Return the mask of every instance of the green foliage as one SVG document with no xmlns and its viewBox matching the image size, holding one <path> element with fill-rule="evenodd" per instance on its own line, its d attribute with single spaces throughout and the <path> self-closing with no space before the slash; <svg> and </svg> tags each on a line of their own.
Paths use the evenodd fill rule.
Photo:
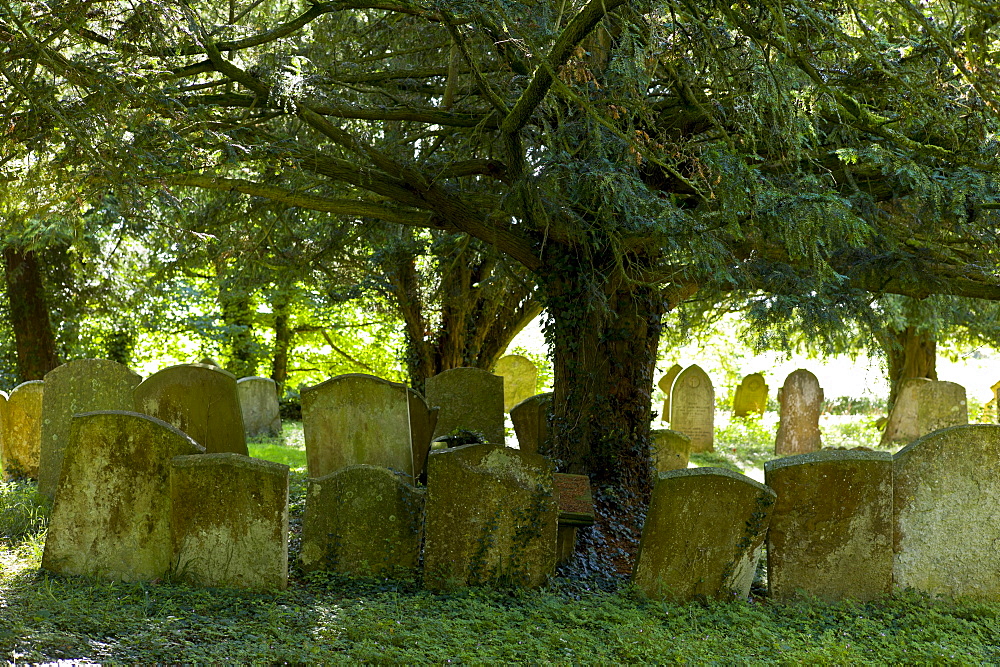
<svg viewBox="0 0 1000 667">
<path fill-rule="evenodd" d="M 12 481 L 0 481 L 0 544 L 9 548 L 31 538 L 41 532 L 47 524 L 47 520 L 50 504 L 46 498 L 38 493 L 36 484 L 28 480 L 14 480 Z"/>
</svg>

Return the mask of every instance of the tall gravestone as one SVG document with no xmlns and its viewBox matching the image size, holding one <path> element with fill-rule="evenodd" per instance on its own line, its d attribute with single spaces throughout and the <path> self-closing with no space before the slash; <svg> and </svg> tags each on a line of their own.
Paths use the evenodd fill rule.
<svg viewBox="0 0 1000 667">
<path fill-rule="evenodd" d="M 714 449 L 714 422 L 715 402 L 714 389 L 711 381 L 706 372 L 696 365 L 692 365 L 677 375 L 672 387 L 670 408 L 671 412 L 670 422 L 672 430 L 683 433 L 691 439 L 691 452 L 708 452 Z"/>
<path fill-rule="evenodd" d="M 504 415 L 504 378 L 476 368 L 462 367 L 448 370 L 426 379 L 426 397 L 429 405 L 441 407 L 433 437 L 448 435 L 458 430 L 467 430 L 482 434 L 490 444 L 505 444 Z"/>
<path fill-rule="evenodd" d="M 515 405 L 510 411 L 511 419 L 520 450 L 532 453 L 545 453 L 546 440 L 548 435 L 548 426 L 553 407 L 553 393 L 543 393 L 528 398 Z"/>
<path fill-rule="evenodd" d="M 174 426 L 190 436 L 210 453 L 226 453 L 248 454 L 235 376 L 219 367 L 200 364 L 182 364 L 163 369 L 147 378 L 134 389 L 135 411 L 155 417 Z"/>
<path fill-rule="evenodd" d="M 992 403 L 994 412 L 995 422 L 1000 423 L 1000 381 L 990 387 L 993 393 L 993 398 Z"/>
<path fill-rule="evenodd" d="M 246 377 L 237 380 L 237 390 L 245 434 L 247 438 L 251 438 L 263 436 L 274 437 L 280 437 L 282 430 L 279 405 L 277 384 L 270 378 L 256 377 Z"/>
<path fill-rule="evenodd" d="M 691 449 L 691 441 L 689 437 L 682 433 L 668 429 L 657 429 L 651 431 L 651 447 L 654 466 L 658 472 L 665 472 L 678 469 L 688 468 Z"/>
<path fill-rule="evenodd" d="M 643 528 L 633 578 L 637 586 L 647 597 L 682 602 L 698 597 L 727 600 L 747 598 L 761 553 L 775 496 L 774 491 L 752 479 L 725 469 L 705 467 L 659 473 Z"/>
<path fill-rule="evenodd" d="M 1000 425 L 964 425 L 937 431 L 918 439 L 895 454 L 893 463 L 894 485 L 894 549 L 893 582 L 896 589 L 912 588 L 931 595 L 961 596 L 991 602 L 1000 601 L 1000 480 L 994 464 L 1000 459 Z"/>
<path fill-rule="evenodd" d="M 919 378 L 903 380 L 898 396 L 889 416 L 882 438 L 882 445 L 894 443 L 908 443 L 924 435 L 943 428 L 968 424 L 968 414 L 965 388 L 956 383 Z"/>
<path fill-rule="evenodd" d="M 38 479 L 41 447 L 41 428 L 44 381 L 37 380 L 23 383 L 14 388 L 7 400 L 3 415 L 2 434 L 3 459 L 5 475 L 9 478 L 18 477 Z"/>
<path fill-rule="evenodd" d="M 498 360 L 495 369 L 495 374 L 503 377 L 504 387 L 504 410 L 508 412 L 515 406 L 536 393 L 536 389 L 538 372 L 534 364 L 524 356 L 518 355 L 507 355 Z"/>
<path fill-rule="evenodd" d="M 745 417 L 752 413 L 760 415 L 764 414 L 767 408 L 768 388 L 763 375 L 758 372 L 745 377 L 735 391 L 733 403 L 733 414 L 738 417 Z"/>
<path fill-rule="evenodd" d="M 817 451 L 822 448 L 819 420 L 823 405 L 824 393 L 816 377 L 809 370 L 799 369 L 788 375 L 778 395 L 780 410 L 780 420 L 776 436 L 775 451 L 778 456 L 806 453 Z"/>
<path fill-rule="evenodd" d="M 124 366 L 113 361 L 100 359 L 88 359 L 68 362 L 45 374 L 42 411 L 41 444 L 39 471 L 39 491 L 50 498 L 54 497 L 59 482 L 63 459 L 70 435 L 70 425 L 73 415 L 87 412 L 113 410 L 134 411 L 133 390 L 140 382 L 140 376 Z"/>
<path fill-rule="evenodd" d="M 205 453 L 204 449 L 185 434 L 157 419 L 132 412 L 107 411 L 80 414 L 73 417 L 62 479 L 57 491 L 44 546 L 42 567 L 53 572 L 128 581 L 150 581 L 168 575 L 172 566 L 170 464 L 173 456 Z"/>
<path fill-rule="evenodd" d="M 765 462 L 766 484 L 778 494 L 768 533 L 767 550 L 769 595 L 776 599 L 788 599 L 801 591 L 829 602 L 847 598 L 869 601 L 891 592 L 893 553 L 892 507 L 893 490 L 892 457 L 888 452 L 824 450 Z"/>
<path fill-rule="evenodd" d="M 661 378 L 658 383 L 658 386 L 664 394 L 664 399 L 662 407 L 662 412 L 660 416 L 661 421 L 669 424 L 670 418 L 671 392 L 673 383 L 678 375 L 684 369 L 678 364 L 673 364 Z"/>
<path fill-rule="evenodd" d="M 12 473 L 8 472 L 7 468 L 9 467 L 7 450 L 9 450 L 5 441 L 6 430 L 5 423 L 8 398 L 8 393 L 0 390 L 0 479 L 8 479 L 13 477 Z"/>
</svg>

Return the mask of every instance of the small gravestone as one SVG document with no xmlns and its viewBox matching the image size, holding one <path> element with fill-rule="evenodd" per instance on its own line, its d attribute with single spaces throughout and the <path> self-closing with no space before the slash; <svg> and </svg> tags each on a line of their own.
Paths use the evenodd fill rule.
<svg viewBox="0 0 1000 667">
<path fill-rule="evenodd" d="M 595 513 L 589 477 L 585 475 L 555 473 L 553 477 L 553 489 L 558 509 L 557 562 L 562 563 L 567 562 L 574 553 L 578 528 L 593 525 L 595 521 Z"/>
<path fill-rule="evenodd" d="M 494 444 L 503 444 L 505 440 L 504 419 L 504 381 L 502 377 L 477 368 L 463 367 L 447 370 L 426 380 L 426 398 L 429 405 L 438 406 L 440 410 L 433 437 L 448 435 L 459 430 L 468 430 L 482 434 L 487 441 Z"/>
<path fill-rule="evenodd" d="M 367 465 L 352 465 L 318 479 L 309 479 L 302 528 L 301 563 L 305 571 L 324 570 L 366 576 L 405 575 L 418 567 L 423 526 L 424 491 L 407 483 L 407 478 L 385 468 Z"/>
<path fill-rule="evenodd" d="M 3 428 L 2 439 L 4 470 L 7 478 L 21 477 L 38 479 L 41 444 L 41 428 L 44 382 L 40 380 L 24 382 L 13 389 L 7 400 L 3 416 Z"/>
<path fill-rule="evenodd" d="M 543 393 L 528 398 L 515 405 L 510 411 L 511 419 L 518 443 L 518 448 L 522 451 L 533 453 L 545 453 L 545 449 L 548 430 L 549 419 L 552 413 L 553 399 L 553 393 Z"/>
<path fill-rule="evenodd" d="M 691 440 L 686 434 L 667 429 L 657 429 L 651 431 L 652 458 L 657 472 L 666 472 L 672 470 L 688 468 L 691 450 Z"/>
<path fill-rule="evenodd" d="M 638 588 L 648 597 L 683 602 L 697 597 L 726 600 L 745 599 L 748 595 L 761 553 L 775 496 L 771 489 L 740 474 L 720 468 L 696 468 L 661 473 L 655 486 L 643 529 L 633 578 Z"/>
<path fill-rule="evenodd" d="M 221 368 L 221 364 L 213 358 L 207 356 L 200 359 L 197 363 L 202 365 L 206 365 Z"/>
<path fill-rule="evenodd" d="M 1000 381 L 990 387 L 993 393 L 993 400 L 991 401 L 994 412 L 994 416 L 997 422 L 1000 422 Z"/>
<path fill-rule="evenodd" d="M 182 364 L 163 369 L 147 378 L 134 389 L 136 410 L 167 422 L 189 435 L 210 453 L 234 453 L 248 455 L 235 375 L 218 367 L 199 364 Z"/>
<path fill-rule="evenodd" d="M 132 393 L 141 380 L 140 376 L 124 366 L 113 361 L 100 359 L 86 359 L 66 363 L 47 373 L 44 378 L 45 386 L 43 394 L 40 459 L 39 464 L 39 492 L 52 499 L 59 483 L 63 460 L 70 435 L 70 424 L 74 415 L 87 412 L 112 410 L 131 411 L 135 409 Z"/>
<path fill-rule="evenodd" d="M 738 417 L 745 417 L 751 413 L 762 415 L 766 411 L 768 394 L 768 387 L 762 374 L 755 373 L 745 377 L 735 391 L 733 406 L 733 414 Z"/>
<path fill-rule="evenodd" d="M 713 451 L 714 441 L 714 422 L 715 402 L 713 385 L 707 373 L 696 365 L 692 365 L 677 375 L 672 387 L 670 408 L 671 412 L 670 422 L 672 429 L 688 436 L 691 440 L 691 452 L 706 452 Z"/>
<path fill-rule="evenodd" d="M 780 456 L 807 453 L 820 450 L 822 446 L 819 425 L 819 418 L 823 407 L 824 393 L 815 375 L 805 369 L 798 369 L 788 375 L 778 395 L 780 410 L 779 426 L 776 434 L 775 453 Z"/>
<path fill-rule="evenodd" d="M 767 551 L 769 596 L 778 599 L 790 598 L 802 592 L 829 602 L 847 598 L 868 601 L 890 593 L 892 582 L 892 502 L 893 492 L 892 457 L 888 452 L 824 450 L 765 462 L 766 484 L 777 493 L 768 534 Z"/>
<path fill-rule="evenodd" d="M 535 394 L 538 374 L 536 367 L 529 359 L 520 355 L 507 355 L 498 360 L 495 369 L 495 374 L 503 377 L 504 387 L 504 410 L 508 412 L 519 403 Z"/>
<path fill-rule="evenodd" d="M 903 380 L 898 396 L 889 416 L 881 441 L 884 446 L 894 443 L 908 443 L 924 435 L 943 428 L 968 424 L 968 416 L 965 387 L 955 383 L 919 378 Z"/>
<path fill-rule="evenodd" d="M 57 491 L 45 541 L 42 568 L 53 572 L 127 581 L 149 581 L 163 577 L 170 572 L 172 562 L 171 529 L 170 461 L 175 456 L 205 453 L 203 448 L 177 429 L 155 418 L 133 412 L 108 411 L 80 414 L 73 417 L 62 477 Z"/>
<path fill-rule="evenodd" d="M 933 596 L 943 595 L 995 602 L 1000 600 L 1000 483 L 994 463 L 1000 459 L 1000 425 L 964 425 L 937 431 L 915 441 L 895 454 L 893 464 L 894 486 L 894 547 L 893 586 L 898 590 L 912 588 Z"/>
<path fill-rule="evenodd" d="M 246 438 L 253 438 L 262 436 L 277 437 L 281 435 L 282 430 L 277 389 L 277 384 L 269 378 L 257 377 L 248 377 L 237 380 L 237 390 Z"/>
<path fill-rule="evenodd" d="M 171 462 L 170 478 L 172 547 L 175 578 L 200 586 L 231 587 L 257 591 L 284 590 L 287 586 L 288 544 L 288 466 L 232 453 L 216 453 L 174 457 Z"/>
<path fill-rule="evenodd" d="M 428 483 L 425 520 L 424 583 L 430 589 L 442 589 L 491 583 L 530 587 L 540 586 L 553 573 L 556 562 L 558 509 L 553 494 L 553 463 L 542 456 L 496 445 L 469 445 L 429 454 Z"/>
<path fill-rule="evenodd" d="M 659 381 L 658 386 L 664 394 L 664 400 L 660 417 L 661 421 L 665 423 L 669 423 L 670 419 L 671 392 L 673 383 L 678 375 L 684 369 L 678 364 L 673 364 Z"/>
</svg>

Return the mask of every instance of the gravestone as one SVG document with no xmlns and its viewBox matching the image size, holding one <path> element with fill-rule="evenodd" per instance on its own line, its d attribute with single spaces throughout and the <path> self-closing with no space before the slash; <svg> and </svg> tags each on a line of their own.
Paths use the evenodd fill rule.
<svg viewBox="0 0 1000 667">
<path fill-rule="evenodd" d="M 662 411 L 660 418 L 662 422 L 669 423 L 670 419 L 671 392 L 673 383 L 678 375 L 684 369 L 678 364 L 673 364 L 667 371 L 665 375 L 659 380 L 658 385 L 665 397 L 663 402 Z"/>
<path fill-rule="evenodd" d="M 903 381 L 895 403 L 890 413 L 881 441 L 882 445 L 888 445 L 892 443 L 908 443 L 922 436 L 943 428 L 968 424 L 968 416 L 965 387 L 955 383 L 918 378 Z"/>
<path fill-rule="evenodd" d="M 448 370 L 426 379 L 426 397 L 428 405 L 441 407 L 433 437 L 451 434 L 458 430 L 468 430 L 482 434 L 489 443 L 502 445 L 505 441 L 504 416 L 504 378 L 476 368 L 462 367 Z"/>
<path fill-rule="evenodd" d="M 667 429 L 657 429 L 651 431 L 651 444 L 653 461 L 657 472 L 666 472 L 672 470 L 688 468 L 691 449 L 691 440 L 686 434 Z"/>
<path fill-rule="evenodd" d="M 910 587 L 930 595 L 961 596 L 983 601 L 1000 602 L 1000 480 L 994 464 L 1000 459 L 1000 425 L 964 425 L 937 431 L 918 439 L 895 454 L 893 464 L 894 486 L 894 546 L 893 585 L 898 591 Z"/>
<path fill-rule="evenodd" d="M 282 431 L 277 390 L 277 384 L 269 378 L 257 377 L 247 377 L 237 380 L 237 389 L 245 435 L 248 439 L 262 436 L 275 437 L 281 436 Z"/>
<path fill-rule="evenodd" d="M 504 410 L 508 412 L 519 403 L 535 394 L 538 374 L 535 365 L 526 357 L 519 355 L 507 355 L 498 360 L 495 369 L 495 374 L 503 377 L 504 387 Z"/>
<path fill-rule="evenodd" d="M 43 394 L 40 459 L 39 464 L 39 492 L 53 499 L 59 482 L 63 459 L 70 435 L 70 425 L 73 415 L 87 412 L 112 410 L 123 411 L 135 410 L 132 392 L 141 379 L 139 375 L 124 366 L 113 361 L 101 359 L 87 359 L 68 362 L 47 373 L 44 378 L 45 386 Z"/>
<path fill-rule="evenodd" d="M 170 572 L 172 561 L 171 530 L 170 462 L 173 456 L 205 453 L 204 449 L 188 436 L 165 422 L 135 412 L 106 411 L 80 414 L 73 417 L 62 478 L 57 490 L 45 542 L 42 567 L 52 572 L 128 581 L 149 581 L 163 577 Z"/>
<path fill-rule="evenodd" d="M 14 478 L 13 473 L 7 471 L 9 466 L 4 424 L 8 398 L 8 394 L 4 391 L 0 391 L 0 480 Z"/>
<path fill-rule="evenodd" d="M 3 413 L 2 438 L 4 471 L 7 478 L 22 477 L 38 479 L 41 447 L 41 428 L 44 382 L 40 380 L 24 382 L 13 389 L 7 400 Z"/>
<path fill-rule="evenodd" d="M 733 405 L 733 414 L 738 417 L 745 417 L 752 413 L 763 415 L 767 407 L 768 387 L 762 374 L 754 373 L 745 377 L 735 391 Z"/>
<path fill-rule="evenodd" d="M 746 599 L 759 561 L 775 496 L 774 491 L 750 478 L 725 469 L 704 467 L 659 473 L 643 528 L 633 578 L 637 586 L 647 597 L 682 602 L 698 597 L 723 600 Z"/>
<path fill-rule="evenodd" d="M 553 463 L 542 456 L 496 445 L 469 445 L 430 453 L 428 464 L 428 483 L 425 520 L 424 585 L 433 590 L 492 583 L 530 587 L 540 586 L 553 573 L 556 562 L 558 509 L 553 494 Z"/>
<path fill-rule="evenodd" d="M 893 556 L 892 507 L 893 488 L 892 457 L 888 452 L 824 450 L 765 462 L 765 483 L 777 493 L 768 534 L 767 551 L 769 596 L 776 599 L 791 598 L 801 591 L 826 601 L 838 601 L 846 598 L 867 601 L 891 593 Z"/>
<path fill-rule="evenodd" d="M 714 418 L 715 406 L 714 389 L 708 374 L 697 365 L 692 365 L 678 374 L 673 384 L 671 395 L 671 428 L 688 436 L 691 440 L 691 452 L 706 452 L 713 451 L 714 441 Z"/>
<path fill-rule="evenodd" d="M 176 579 L 200 586 L 229 587 L 258 591 L 284 590 L 287 586 L 288 546 L 288 466 L 232 453 L 216 453 L 176 457 L 171 460 L 170 479 L 172 553 Z"/>
<path fill-rule="evenodd" d="M 309 479 L 302 528 L 301 563 L 305 571 L 322 570 L 346 573 L 359 576 L 388 576 L 410 573 L 418 567 L 422 532 L 425 491 L 408 484 L 406 478 L 385 468 L 367 465 L 352 465 L 318 479 Z"/>
<path fill-rule="evenodd" d="M 589 476 L 572 474 L 556 473 L 553 477 L 553 490 L 558 509 L 557 562 L 561 564 L 569 560 L 574 554 L 578 527 L 592 526 L 595 522 L 595 513 Z"/>
<path fill-rule="evenodd" d="M 775 453 L 780 456 L 806 453 L 817 451 L 822 448 L 819 420 L 823 405 L 824 393 L 816 377 L 809 370 L 798 369 L 788 375 L 783 386 L 779 391 L 780 418 L 775 443 Z"/>
<path fill-rule="evenodd" d="M 996 422 L 1000 423 L 1000 381 L 990 387 L 993 393 L 993 400 L 991 401 L 994 412 L 995 420 Z"/>
<path fill-rule="evenodd" d="M 515 405 L 509 412 L 520 450 L 531 453 L 544 453 L 548 431 L 549 418 L 552 413 L 553 393 L 543 393 L 528 398 Z"/>
<path fill-rule="evenodd" d="M 190 436 L 210 453 L 226 453 L 248 455 L 235 375 L 218 367 L 200 364 L 182 364 L 163 369 L 150 376 L 134 389 L 135 410 L 150 415 L 169 423 Z"/>
</svg>

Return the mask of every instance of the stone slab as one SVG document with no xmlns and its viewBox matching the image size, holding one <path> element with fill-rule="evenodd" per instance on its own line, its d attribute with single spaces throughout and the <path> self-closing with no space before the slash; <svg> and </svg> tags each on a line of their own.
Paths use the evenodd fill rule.
<svg viewBox="0 0 1000 667">
<path fill-rule="evenodd" d="M 14 388 L 4 405 L 2 428 L 2 440 L 4 473 L 7 479 L 22 477 L 32 479 L 38 479 L 41 448 L 41 428 L 44 382 L 40 380 L 24 382 Z"/>
<path fill-rule="evenodd" d="M 881 441 L 883 445 L 909 443 L 924 435 L 943 428 L 968 424 L 968 414 L 965 388 L 956 383 L 932 380 L 925 378 L 914 378 L 906 380 L 901 384 L 899 394 L 889 416 Z"/>
<path fill-rule="evenodd" d="M 558 520 L 560 525 L 588 526 L 594 524 L 596 518 L 589 476 L 573 474 L 555 473 L 553 477 L 553 486 L 554 494 L 559 511 Z"/>
<path fill-rule="evenodd" d="M 532 396 L 515 405 L 509 412 L 517 440 L 519 449 L 531 453 L 545 453 L 546 441 L 548 436 L 549 420 L 553 410 L 553 394 L 549 392 Z"/>
<path fill-rule="evenodd" d="M 502 377 L 477 368 L 462 367 L 450 369 L 427 379 L 425 387 L 428 405 L 441 408 L 433 437 L 448 435 L 460 430 L 472 431 L 480 434 L 491 444 L 505 444 L 505 436 L 503 400 L 504 393 Z"/>
<path fill-rule="evenodd" d="M 709 452 L 714 450 L 714 421 L 715 405 L 714 390 L 711 380 L 705 371 L 695 364 L 678 374 L 672 386 L 671 399 L 671 428 L 688 436 L 691 440 L 691 452 Z"/>
<path fill-rule="evenodd" d="M 672 470 L 688 468 L 691 451 L 691 440 L 687 435 L 670 429 L 656 429 L 651 431 L 651 451 L 656 472 L 666 472 Z"/>
<path fill-rule="evenodd" d="M 819 419 L 823 407 L 824 393 L 815 375 L 804 369 L 797 369 L 788 375 L 778 395 L 780 410 L 780 418 L 775 443 L 775 453 L 780 456 L 807 453 L 820 450 L 822 446 Z"/>
<path fill-rule="evenodd" d="M 529 358 L 519 355 L 506 355 L 498 360 L 495 369 L 495 374 L 504 378 L 504 410 L 508 412 L 515 406 L 536 393 L 538 370 Z"/>
<path fill-rule="evenodd" d="M 661 378 L 658 382 L 658 386 L 665 396 L 660 417 L 661 421 L 665 423 L 670 423 L 670 418 L 671 392 L 673 383 L 678 375 L 684 368 L 678 364 L 673 364 Z"/>
<path fill-rule="evenodd" d="M 745 417 L 751 414 L 763 415 L 767 407 L 768 387 L 762 373 L 755 373 L 744 377 L 734 394 L 733 405 L 733 414 L 738 417 Z"/>
<path fill-rule="evenodd" d="M 255 377 L 247 377 L 237 380 L 237 390 L 245 434 L 246 438 L 267 437 L 280 437 L 282 433 L 277 384 L 271 378 Z"/>
</svg>

